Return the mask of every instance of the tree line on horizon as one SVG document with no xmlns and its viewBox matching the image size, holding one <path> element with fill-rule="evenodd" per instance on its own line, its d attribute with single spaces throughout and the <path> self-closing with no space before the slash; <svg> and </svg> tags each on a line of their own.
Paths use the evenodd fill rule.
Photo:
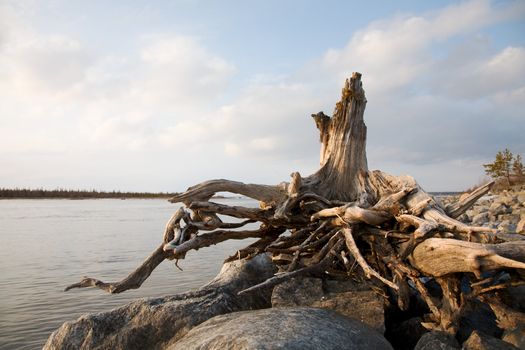
<svg viewBox="0 0 525 350">
<path fill-rule="evenodd" d="M 27 199 L 50 198 L 64 198 L 75 199 L 98 198 L 168 198 L 173 196 L 173 193 L 161 192 L 157 193 L 143 192 L 132 192 L 110 191 L 84 190 L 56 189 L 52 190 L 40 189 L 18 188 L 11 189 L 5 188 L 0 188 L 0 199 L 29 198 Z"/>
<path fill-rule="evenodd" d="M 27 199 L 50 198 L 63 198 L 76 199 L 99 198 L 168 198 L 174 196 L 176 193 L 160 192 L 156 193 L 146 192 L 133 192 L 109 191 L 60 189 L 48 190 L 44 189 L 16 188 L 12 189 L 6 188 L 0 188 L 0 199 L 29 198 Z M 507 148 L 503 151 L 499 151 L 496 155 L 495 159 L 492 163 L 484 164 L 485 173 L 498 182 L 496 187 L 503 188 L 518 184 L 525 184 L 525 168 L 520 154 L 515 155 Z"/>
</svg>

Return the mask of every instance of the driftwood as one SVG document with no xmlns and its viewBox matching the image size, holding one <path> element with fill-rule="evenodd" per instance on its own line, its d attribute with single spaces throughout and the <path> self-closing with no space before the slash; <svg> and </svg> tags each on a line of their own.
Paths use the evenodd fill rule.
<svg viewBox="0 0 525 350">
<path fill-rule="evenodd" d="M 320 133 L 320 170 L 304 178 L 297 172 L 292 173 L 290 182 L 271 186 L 244 183 L 226 180 L 211 180 L 189 188 L 186 192 L 175 195 L 170 201 L 183 204 L 168 222 L 163 237 L 163 242 L 140 267 L 120 282 L 106 283 L 89 277 L 65 289 L 94 286 L 112 293 L 119 293 L 131 288 L 138 288 L 156 266 L 165 259 L 183 259 L 189 250 L 202 248 L 230 239 L 258 237 L 258 241 L 232 255 L 228 260 L 249 259 L 263 253 L 270 253 L 279 270 L 275 276 L 240 293 L 249 293 L 260 288 L 267 288 L 294 276 L 308 274 L 354 277 L 358 275 L 381 288 L 405 311 L 409 306 L 411 293 L 417 293 L 428 306 L 425 327 L 455 333 L 459 329 L 458 316 L 466 299 L 471 298 L 487 304 L 501 315 L 501 325 L 514 325 L 511 314 L 495 293 L 507 286 L 522 284 L 525 267 L 525 242 L 507 242 L 487 227 L 471 227 L 455 220 L 489 190 L 492 183 L 479 188 L 458 202 L 444 208 L 409 176 L 394 176 L 368 168 L 366 154 L 366 127 L 363 120 L 366 100 L 359 73 L 355 73 L 346 82 L 332 117 L 320 112 L 312 116 Z M 228 192 L 259 200 L 260 208 L 248 208 L 215 203 L 210 200 L 218 192 Z M 441 296 L 431 295 L 424 281 L 434 278 L 441 288 Z M 223 223 L 218 214 L 245 220 L 239 223 Z M 260 222 L 258 230 L 237 230 L 249 222 Z M 503 285 L 495 278 L 502 272 L 509 272 L 510 279 Z M 469 281 L 472 292 L 461 291 L 460 281 Z"/>
</svg>

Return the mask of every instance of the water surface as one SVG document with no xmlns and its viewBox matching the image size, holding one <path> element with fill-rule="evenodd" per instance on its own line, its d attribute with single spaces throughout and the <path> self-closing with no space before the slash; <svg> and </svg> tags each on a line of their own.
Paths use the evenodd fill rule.
<svg viewBox="0 0 525 350">
<path fill-rule="evenodd" d="M 172 262 L 164 261 L 140 288 L 117 295 L 110 295 L 98 289 L 79 289 L 63 292 L 64 286 L 77 282 L 85 275 L 98 278 L 106 282 L 118 280 L 124 277 L 155 249 L 161 241 L 165 223 L 178 207 L 160 199 L 97 199 L 93 200 L 0 200 L 0 349 L 38 349 L 42 347 L 50 333 L 66 321 L 78 318 L 81 314 L 107 310 L 124 304 L 137 298 L 159 296 L 183 292 L 200 287 L 217 274 L 224 258 L 253 241 L 249 240 L 224 242 L 218 245 L 187 253 L 186 259 L 179 262 L 184 271 L 177 270 Z M 236 205 L 255 206 L 256 202 L 246 199 L 223 199 L 215 201 Z"/>
</svg>

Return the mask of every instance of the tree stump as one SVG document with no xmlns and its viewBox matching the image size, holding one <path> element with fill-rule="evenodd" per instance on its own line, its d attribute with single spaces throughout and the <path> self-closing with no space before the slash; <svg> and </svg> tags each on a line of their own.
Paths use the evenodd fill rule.
<svg viewBox="0 0 525 350">
<path fill-rule="evenodd" d="M 327 275 L 336 278 L 359 278 L 372 285 L 392 303 L 405 311 L 410 305 L 410 294 L 417 294 L 427 304 L 428 310 L 423 324 L 426 328 L 454 333 L 458 330 L 460 312 L 467 301 L 476 299 L 492 307 L 505 329 L 516 325 L 507 319 L 522 319 L 524 315 L 508 306 L 503 313 L 499 293 L 506 288 L 524 283 L 525 257 L 525 242 L 506 243 L 496 232 L 486 227 L 470 227 L 455 219 L 489 191 L 491 184 L 483 186 L 455 204 L 444 208 L 409 176 L 394 176 L 378 171 L 368 171 L 366 152 L 366 128 L 363 118 L 366 100 L 359 73 L 355 73 L 346 81 L 332 118 L 320 112 L 312 116 L 320 133 L 320 170 L 304 178 L 297 172 L 292 173 L 290 182 L 277 185 L 246 184 L 228 180 L 212 180 L 193 186 L 171 198 L 171 202 L 184 204 L 168 222 L 160 245 L 144 263 L 122 281 L 109 284 L 89 277 L 65 289 L 94 286 L 112 293 L 119 293 L 129 289 L 138 288 L 158 264 L 165 260 L 183 259 L 189 250 L 202 248 L 230 239 L 259 238 L 256 242 L 234 253 L 227 261 L 252 258 L 263 253 L 270 253 L 279 270 L 276 275 L 239 293 L 248 293 L 259 288 L 274 286 L 291 277 L 301 275 Z M 216 192 L 229 192 L 250 197 L 260 202 L 260 208 L 248 208 L 215 203 L 210 200 Z M 425 282 L 433 279 L 441 286 L 440 296 L 431 295 Z M 218 214 L 245 220 L 235 224 L 222 222 Z M 260 222 L 257 230 L 237 230 L 250 222 Z"/>
</svg>

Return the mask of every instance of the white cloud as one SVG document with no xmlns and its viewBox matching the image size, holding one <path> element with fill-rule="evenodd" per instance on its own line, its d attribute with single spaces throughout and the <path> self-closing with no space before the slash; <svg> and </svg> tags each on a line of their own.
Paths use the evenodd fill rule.
<svg viewBox="0 0 525 350">
<path fill-rule="evenodd" d="M 525 48 L 516 45 L 496 49 L 488 36 L 478 31 L 496 23 L 524 17 L 525 3 L 519 1 L 495 5 L 488 1 L 468 1 L 428 13 L 399 16 L 372 23 L 351 36 L 346 44 L 317 54 L 319 58 L 287 74 L 253 73 L 235 93 L 224 99 L 230 83 L 237 78 L 235 65 L 206 48 L 198 39 L 174 33 L 144 36 L 138 39 L 136 48 L 126 56 L 95 52 L 82 42 L 64 34 L 36 33 L 11 11 L 0 10 L 0 94 L 5 100 L 0 105 L 0 154 L 29 153 L 61 153 L 65 164 L 69 159 L 64 151 L 93 162 L 93 168 L 108 169 L 106 157 L 126 159 L 124 168 L 114 170 L 129 174 L 142 166 L 167 184 L 172 184 L 172 174 L 188 185 L 210 177 L 231 177 L 248 181 L 279 182 L 294 169 L 308 175 L 318 164 L 318 133 L 309 115 L 320 110 L 330 113 L 338 97 L 344 79 L 354 71 L 362 72 L 368 103 L 365 120 L 369 127 L 368 156 L 370 166 L 388 171 L 411 173 L 436 189 L 445 189 L 447 183 L 468 187 L 467 178 L 478 181 L 480 169 L 472 164 L 481 164 L 502 146 L 524 153 L 518 130 L 525 130 L 525 120 L 521 113 L 525 108 Z M 452 178 L 445 179 L 439 176 L 440 169 L 446 169 Z M 26 172 L 28 165 L 19 165 Z"/>
<path fill-rule="evenodd" d="M 2 63 L 7 74 L 9 82 L 14 89 L 18 91 L 21 95 L 30 92 L 57 94 L 73 88 L 84 81 L 87 66 L 91 63 L 89 55 L 85 52 L 79 43 L 66 37 L 57 35 L 58 36 L 41 37 L 11 45 L 4 50 Z"/>
<path fill-rule="evenodd" d="M 372 166 L 381 168 L 392 160 L 407 167 L 413 165 L 429 169 L 436 163 L 460 167 L 454 171 L 473 171 L 471 167 L 461 169 L 462 160 L 472 157 L 482 158 L 496 151 L 503 141 L 487 142 L 487 137 L 504 139 L 508 131 L 497 136 L 491 135 L 493 131 L 504 131 L 500 124 L 505 119 L 511 121 L 524 102 L 517 97 L 525 84 L 523 47 L 508 47 L 496 52 L 488 41 L 475 32 L 487 25 L 524 15 L 525 8 L 520 2 L 498 8 L 487 1 L 470 1 L 418 16 L 402 16 L 374 23 L 356 33 L 342 49 L 329 49 L 318 62 L 304 71 L 270 84 L 260 83 L 250 88 L 230 109 L 230 119 L 233 131 L 225 148 L 228 154 L 260 156 L 250 145 L 249 138 L 275 135 L 282 140 L 278 151 L 290 158 L 313 159 L 316 154 L 315 129 L 306 116 L 321 109 L 330 112 L 344 78 L 350 75 L 352 71 L 362 71 L 368 102 L 365 120 L 369 127 L 369 159 Z M 504 108 L 497 101 L 504 99 L 508 102 L 512 95 L 514 102 Z M 466 175 L 458 174 L 458 181 L 463 181 Z M 328 80 L 332 83 L 328 89 L 324 82 Z M 499 108 L 501 113 L 496 118 L 495 113 Z M 476 99 L 490 97 L 481 102 Z"/>
<path fill-rule="evenodd" d="M 343 49 L 331 49 L 324 56 L 320 64 L 326 71 L 331 72 L 340 80 L 350 75 L 352 71 L 360 71 L 365 73 L 368 89 L 373 93 L 377 92 L 385 94 L 395 89 L 400 89 L 430 74 L 435 74 L 434 69 L 438 59 L 434 57 L 433 51 L 449 39 L 456 36 L 464 36 L 481 27 L 525 15 L 525 2 L 515 2 L 506 7 L 501 8 L 493 7 L 489 1 L 468 1 L 420 16 L 402 16 L 392 19 L 374 22 L 364 29 L 357 32 Z"/>
<path fill-rule="evenodd" d="M 222 93 L 228 84 L 228 80 L 235 71 L 234 66 L 223 59 L 210 53 L 193 38 L 182 36 L 167 36 L 159 38 L 152 38 L 150 43 L 141 50 L 141 57 L 144 62 L 145 70 L 141 73 L 140 88 L 142 93 L 149 91 L 148 97 L 155 101 L 172 104 L 207 103 Z"/>
<path fill-rule="evenodd" d="M 279 138 L 270 136 L 266 137 L 261 137 L 252 139 L 244 143 L 226 142 L 224 146 L 225 153 L 230 156 L 239 156 L 244 155 L 253 156 L 268 155 L 273 153 L 277 154 L 280 150 L 280 145 L 282 142 Z"/>
<path fill-rule="evenodd" d="M 219 57 L 210 53 L 194 38 L 177 35 L 149 36 L 141 39 L 139 51 L 130 57 L 104 57 L 88 49 L 79 42 L 65 35 L 35 33 L 5 6 L 0 14 L 8 13 L 12 20 L 3 23 L 9 35 L 4 36 L 0 50 L 0 93 L 4 101 L 0 106 L 1 121 L 4 126 L 0 132 L 17 136 L 0 138 L 1 149 L 23 149 L 27 151 L 51 151 L 56 148 L 51 140 L 59 139 L 65 148 L 80 151 L 106 149 L 139 150 L 160 143 L 165 145 L 177 143 L 168 141 L 167 133 L 175 140 L 198 140 L 202 132 L 191 119 L 199 118 L 210 110 L 210 101 L 220 97 L 227 87 L 235 67 Z"/>
</svg>

